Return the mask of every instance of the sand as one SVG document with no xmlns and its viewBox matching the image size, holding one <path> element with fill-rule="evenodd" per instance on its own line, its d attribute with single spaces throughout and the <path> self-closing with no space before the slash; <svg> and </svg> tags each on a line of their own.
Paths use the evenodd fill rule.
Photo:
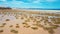
<svg viewBox="0 0 60 34">
<path fill-rule="evenodd" d="M 35 16 L 38 16 L 38 14 L 36 15 L 35 13 L 31 15 L 31 14 L 29 14 L 29 12 L 25 12 L 26 13 L 22 12 L 23 14 L 20 14 L 20 15 L 19 14 L 4 14 L 3 12 L 5 11 L 2 11 L 2 13 L 0 12 L 0 26 L 3 26 L 2 24 L 4 23 L 6 23 L 6 25 L 4 25 L 4 27 L 0 27 L 0 30 L 3 30 L 3 32 L 0 32 L 0 34 L 49 34 L 49 32 L 47 30 L 45 30 L 42 27 L 38 27 L 38 29 L 33 29 L 31 27 L 33 27 L 33 25 L 32 24 L 34 24 L 33 19 L 36 19 L 34 18 L 32 19 L 31 21 L 29 17 L 31 16 L 35 17 Z M 60 27 L 57 28 L 57 29 L 54 29 L 54 31 L 55 33 L 54 34 L 59 34 L 60 33 Z M 30 27 L 23 27 L 27 25 L 21 24 L 25 22 L 25 20 L 27 20 L 28 19 L 28 22 L 25 23 L 28 23 L 28 25 L 27 26 L 29 25 Z M 11 30 L 15 30 L 18 31 L 18 33 L 13 33 L 13 32 L 11 32 Z M 57 16 L 57 17 L 54 15 L 56 18 L 58 17 L 60 17 L 60 16 Z M 17 23 L 19 27 L 16 28 L 17 25 Z M 25 13 L 28 17 L 26 18 Z M 40 22 L 43 23 L 44 21 Z M 12 13 L 11 11 L 10 13 Z M 40 19 L 41 17 L 39 17 Z M 37 19 L 38 21 L 39 19 Z M 12 27 L 10 27 L 12 25 Z M 49 25 L 47 27 L 49 27 Z M 35 14 L 35 16 L 34 15 Z M 6 20 L 6 19 L 8 19 Z M 1 11 L 1 10 L 0 10 Z M 13 13 L 14 13 L 14 12 Z M 39 13 L 39 12 L 38 13 Z M 16 15 L 16 16 L 15 16 Z M 19 16 L 18 16 L 19 15 Z M 40 15 L 41 16 L 41 15 Z M 43 15 L 44 16 L 44 15 Z M 46 15 L 45 15 L 46 16 Z M 48 16 L 48 15 L 47 15 Z M 23 18 L 22 17 L 23 17 Z M 30 20 L 30 21 L 29 20 Z M 53 33 L 52 34 L 53 34 Z"/>
</svg>

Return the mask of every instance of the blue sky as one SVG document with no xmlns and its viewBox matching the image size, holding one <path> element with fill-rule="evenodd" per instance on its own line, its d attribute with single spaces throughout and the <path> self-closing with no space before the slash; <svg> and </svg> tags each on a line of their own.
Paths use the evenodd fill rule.
<svg viewBox="0 0 60 34">
<path fill-rule="evenodd" d="M 0 0 L 0 6 L 2 6 L 3 8 L 3 6 L 7 7 L 18 8 L 48 8 L 52 9 L 50 8 L 55 9 L 60 9 L 60 0 Z"/>
</svg>

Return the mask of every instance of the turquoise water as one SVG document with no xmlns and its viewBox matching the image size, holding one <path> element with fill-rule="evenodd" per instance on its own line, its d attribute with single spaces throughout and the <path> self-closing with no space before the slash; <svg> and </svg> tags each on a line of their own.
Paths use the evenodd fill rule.
<svg viewBox="0 0 60 34">
<path fill-rule="evenodd" d="M 54 9 L 60 9 L 60 0 L 0 0 L 0 6 L 4 7 L 2 6 L 6 7 L 19 8 L 41 8 Z"/>
</svg>

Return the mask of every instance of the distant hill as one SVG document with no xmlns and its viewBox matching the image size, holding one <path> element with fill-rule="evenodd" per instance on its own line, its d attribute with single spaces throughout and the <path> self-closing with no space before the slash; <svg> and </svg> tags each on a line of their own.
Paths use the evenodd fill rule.
<svg viewBox="0 0 60 34">
<path fill-rule="evenodd" d="M 11 9 L 13 8 L 7 7 L 0 7 L 0 9 Z"/>
</svg>

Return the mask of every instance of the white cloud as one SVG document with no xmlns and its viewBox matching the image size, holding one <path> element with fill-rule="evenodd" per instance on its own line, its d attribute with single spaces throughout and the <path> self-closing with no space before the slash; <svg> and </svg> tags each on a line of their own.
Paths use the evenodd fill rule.
<svg viewBox="0 0 60 34">
<path fill-rule="evenodd" d="M 55 2 L 59 0 L 34 0 L 33 3 L 38 3 L 49 2 Z"/>
<path fill-rule="evenodd" d="M 37 0 L 33 1 L 33 3 L 41 3 L 46 1 L 44 0 Z"/>
<path fill-rule="evenodd" d="M 56 2 L 58 0 L 45 0 L 48 2 Z"/>
<path fill-rule="evenodd" d="M 25 2 L 21 1 L 17 2 L 19 1 L 13 1 L 10 3 L 15 4 L 23 4 Z"/>
<path fill-rule="evenodd" d="M 37 0 L 33 1 L 33 3 L 39 3 L 40 1 L 41 0 Z"/>
<path fill-rule="evenodd" d="M 1 1 L 7 1 L 5 0 L 0 0 Z"/>
</svg>

